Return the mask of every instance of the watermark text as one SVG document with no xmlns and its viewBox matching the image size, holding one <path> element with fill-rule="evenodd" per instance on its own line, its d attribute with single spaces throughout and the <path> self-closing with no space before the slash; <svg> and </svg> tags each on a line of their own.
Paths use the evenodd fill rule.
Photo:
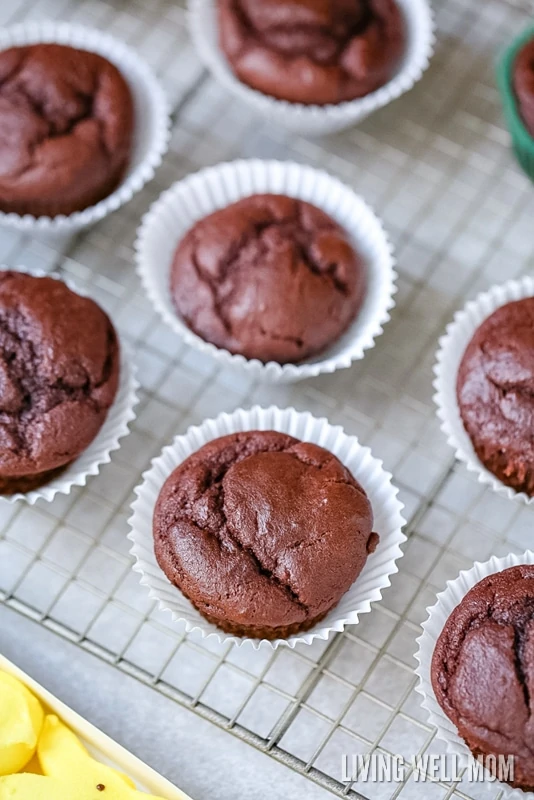
<svg viewBox="0 0 534 800">
<path fill-rule="evenodd" d="M 469 782 L 495 781 L 514 782 L 514 756 L 489 755 L 479 759 L 461 757 L 457 755 L 429 754 L 415 755 L 409 758 L 381 753 L 375 753 L 368 755 L 355 754 L 342 756 L 341 770 L 343 783 L 357 782 L 363 783 L 372 782 L 381 783 L 385 782 L 402 783 L 411 775 L 415 782 L 457 782 L 463 779 Z"/>
</svg>

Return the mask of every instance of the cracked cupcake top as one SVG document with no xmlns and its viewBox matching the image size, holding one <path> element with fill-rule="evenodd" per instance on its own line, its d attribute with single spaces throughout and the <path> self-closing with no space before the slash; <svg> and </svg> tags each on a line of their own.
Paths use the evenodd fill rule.
<svg viewBox="0 0 534 800">
<path fill-rule="evenodd" d="M 479 326 L 467 348 L 459 369 L 457 381 L 457 396 L 462 419 L 478 456 L 485 466 L 505 484 L 532 495 L 534 491 L 534 298 L 527 298 L 503 305 Z"/>
<path fill-rule="evenodd" d="M 91 443 L 103 423 L 116 394 L 119 376 L 119 346 L 115 331 L 108 317 L 93 300 L 76 295 L 62 281 L 7 271 L 0 273 L 0 477 L 28 476 L 54 469 L 72 461 Z"/>
<path fill-rule="evenodd" d="M 121 181 L 130 158 L 133 124 L 133 102 L 128 85 L 115 66 L 97 54 L 54 44 L 39 44 L 12 48 L 0 53 L 0 210 L 19 214 L 48 215 L 69 214 L 95 204 L 113 191 Z"/>
<path fill-rule="evenodd" d="M 534 566 L 522 565 L 488 576 L 471 589 L 449 617 L 436 645 L 432 663 L 432 683 L 438 702 L 475 755 L 514 755 L 514 785 L 532 792 L 534 786 Z"/>
<path fill-rule="evenodd" d="M 392 78 L 399 65 L 405 46 L 405 23 L 395 0 L 256 0 L 217 0 L 221 46 L 238 78 L 256 90 L 279 99 L 297 103 L 323 105 L 353 100 L 373 92 Z"/>
<path fill-rule="evenodd" d="M 177 312 L 196 334 L 219 347 L 265 362 L 272 360 L 280 363 L 297 362 L 319 353 L 339 338 L 353 320 L 361 304 L 365 288 L 365 266 L 352 247 L 344 230 L 323 212 L 307 203 L 280 195 L 254 195 L 212 214 L 197 223 L 186 235 L 175 252 L 171 274 L 171 293 Z"/>
<path fill-rule="evenodd" d="M 379 538 L 372 532 L 373 512 L 364 490 L 335 456 L 322 448 L 274 431 L 236 433 L 211 441 L 183 462 L 168 478 L 157 500 L 153 525 L 156 558 L 169 579 L 182 590 L 202 614 L 228 632 L 273 639 L 310 627 L 336 604 L 358 576 Z"/>
</svg>

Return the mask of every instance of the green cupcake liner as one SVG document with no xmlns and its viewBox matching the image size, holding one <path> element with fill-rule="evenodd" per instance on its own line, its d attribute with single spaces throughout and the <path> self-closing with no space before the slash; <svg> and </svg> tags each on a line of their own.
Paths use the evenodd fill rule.
<svg viewBox="0 0 534 800">
<path fill-rule="evenodd" d="M 534 139 L 525 126 L 520 114 L 516 97 L 513 88 L 513 68 L 517 54 L 528 41 L 534 39 L 534 24 L 518 36 L 503 54 L 497 65 L 497 81 L 502 100 L 505 119 L 507 127 L 511 135 L 513 149 L 517 159 L 522 168 L 531 180 L 534 181 Z"/>
</svg>

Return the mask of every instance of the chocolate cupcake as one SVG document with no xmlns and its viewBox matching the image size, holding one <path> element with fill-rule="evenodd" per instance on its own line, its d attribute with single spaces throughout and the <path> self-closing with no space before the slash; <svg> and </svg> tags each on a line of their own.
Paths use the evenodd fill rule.
<svg viewBox="0 0 534 800">
<path fill-rule="evenodd" d="M 254 195 L 213 213 L 196 224 L 180 242 L 173 258 L 170 286 L 173 303 L 179 315 L 197 335 L 220 348 L 263 362 L 296 363 L 320 353 L 337 341 L 354 319 L 361 305 L 365 291 L 366 271 L 363 261 L 353 248 L 344 230 L 326 214 L 308 203 L 280 195 Z"/>
<path fill-rule="evenodd" d="M 534 138 L 534 36 L 524 44 L 517 54 L 514 61 L 512 78 L 513 88 L 516 98 L 519 113 L 530 135 Z"/>
<path fill-rule="evenodd" d="M 310 105 L 337 104 L 365 96 L 387 83 L 396 74 L 406 47 L 405 22 L 396 0 L 282 0 L 217 0 L 220 44 L 233 71 L 240 80 L 252 88 L 280 100 Z"/>
<path fill-rule="evenodd" d="M 50 481 L 85 450 L 97 435 L 115 398 L 119 380 L 119 344 L 113 325 L 103 310 L 93 300 L 77 295 L 59 280 L 9 271 L 0 272 L 0 494 L 30 491 Z"/>
<path fill-rule="evenodd" d="M 457 397 L 461 418 L 479 459 L 501 482 L 519 492 L 534 496 L 534 298 L 527 298 L 502 305 L 482 323 L 469 343 L 460 365 L 457 378 Z"/>
<path fill-rule="evenodd" d="M 255 431 L 233 434 L 213 440 L 181 463 L 169 476 L 159 495 L 153 518 L 154 553 L 162 570 L 207 620 L 233 635 L 268 639 L 285 638 L 313 627 L 335 606 L 357 578 L 379 539 L 372 531 L 373 513 L 365 491 L 336 457 L 323 448 L 274 431 Z"/>
<path fill-rule="evenodd" d="M 435 647 L 431 669 L 432 686 L 439 705 L 453 723 L 475 757 L 481 757 L 490 769 L 494 761 L 487 756 L 512 756 L 514 769 L 511 785 L 526 791 L 534 790 L 533 718 L 534 642 L 534 565 L 520 565 L 488 576 L 475 585 L 465 596 L 449 617 Z"/>
<path fill-rule="evenodd" d="M 114 191 L 121 182 L 130 161 L 134 121 L 133 100 L 127 83 L 115 66 L 98 54 L 56 44 L 37 44 L 11 48 L 0 53 L 0 210 L 21 215 L 46 216 L 68 215 L 94 205 Z"/>
</svg>

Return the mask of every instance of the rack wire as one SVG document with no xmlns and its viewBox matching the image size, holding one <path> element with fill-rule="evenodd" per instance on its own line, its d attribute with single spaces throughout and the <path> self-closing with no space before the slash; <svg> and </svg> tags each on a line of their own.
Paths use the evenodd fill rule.
<svg viewBox="0 0 534 800">
<path fill-rule="evenodd" d="M 8 230 L 0 230 L 0 261 L 61 272 L 89 290 L 110 314 L 134 352 L 143 389 L 137 419 L 113 460 L 87 487 L 37 506 L 0 504 L 0 600 L 179 702 L 338 795 L 377 800 L 399 798 L 474 798 L 474 787 L 460 782 L 418 784 L 410 774 L 404 784 L 342 784 L 341 754 L 378 752 L 398 754 L 441 752 L 414 690 L 414 641 L 438 590 L 474 560 L 523 550 L 532 543 L 533 511 L 485 491 L 454 459 L 439 430 L 432 401 L 432 366 L 438 338 L 455 310 L 478 291 L 527 271 L 531 263 L 534 192 L 513 161 L 503 124 L 493 73 L 497 51 L 525 26 L 532 2 L 442 0 L 436 10 L 438 38 L 433 63 L 421 83 L 409 94 L 352 130 L 319 140 L 299 138 L 272 127 L 226 95 L 203 70 L 188 40 L 184 8 L 170 0 L 24 0 L 0 5 L 0 24 L 45 17 L 82 22 L 111 31 L 135 46 L 160 74 L 174 108 L 171 149 L 154 181 L 123 210 L 68 241 L 34 239 Z M 398 572 L 380 604 L 344 633 L 308 647 L 255 652 L 218 645 L 184 633 L 153 605 L 132 570 L 126 533 L 132 491 L 149 462 L 173 436 L 210 415 L 255 403 L 289 405 L 329 417 L 368 444 L 393 473 L 406 507 L 409 540 Z M 142 292 L 133 268 L 133 244 L 140 217 L 163 189 L 190 172 L 218 161 L 247 156 L 290 158 L 321 166 L 342 177 L 377 208 L 395 244 L 400 278 L 396 310 L 376 348 L 352 369 L 293 386 L 267 387 L 225 370 L 184 347 L 155 315 Z"/>
</svg>

